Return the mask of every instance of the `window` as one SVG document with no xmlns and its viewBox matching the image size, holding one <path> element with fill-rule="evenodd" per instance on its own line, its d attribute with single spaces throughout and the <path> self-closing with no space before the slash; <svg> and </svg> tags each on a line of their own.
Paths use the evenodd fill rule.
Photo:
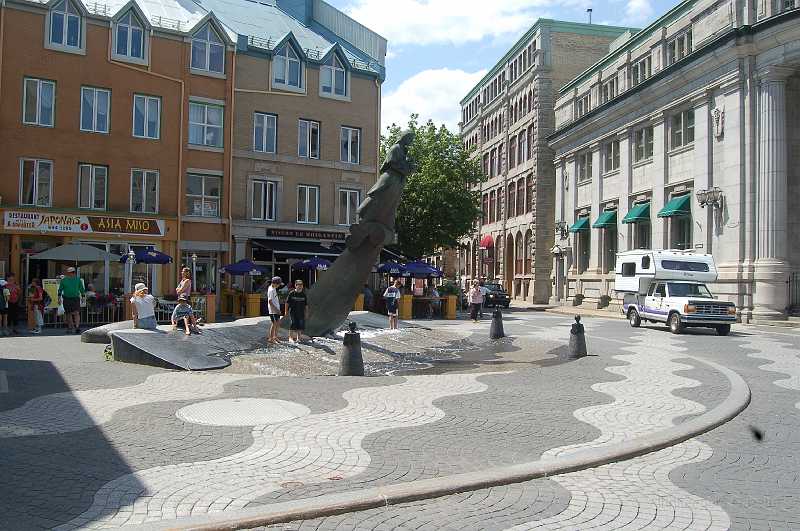
<svg viewBox="0 0 800 531">
<path fill-rule="evenodd" d="M 488 193 L 484 193 L 482 199 L 482 217 L 483 223 L 487 223 L 489 222 L 488 215 L 488 203 L 489 205 Z"/>
<path fill-rule="evenodd" d="M 320 127 L 319 122 L 300 119 L 298 125 L 298 156 L 304 158 L 319 159 Z"/>
<path fill-rule="evenodd" d="M 357 164 L 360 162 L 360 130 L 361 129 L 343 126 L 341 129 L 341 161 L 346 163 Z"/>
<path fill-rule="evenodd" d="M 521 215 L 526 213 L 526 202 L 525 179 L 524 178 L 517 180 L 516 187 L 516 209 L 517 215 Z"/>
<path fill-rule="evenodd" d="M 578 178 L 578 182 L 586 181 L 592 178 L 592 153 L 589 151 L 587 151 L 582 153 L 578 154 L 577 160 Z"/>
<path fill-rule="evenodd" d="M 651 295 L 655 297 L 666 297 L 666 285 L 661 283 L 655 285 L 652 291 Z"/>
<path fill-rule="evenodd" d="M 642 221 L 634 224 L 634 232 L 635 248 L 640 249 L 651 249 L 651 225 L 649 221 Z M 649 257 L 644 257 L 642 260 L 642 269 L 649 269 Z M 647 259 L 647 266 L 645 266 L 645 259 Z"/>
<path fill-rule="evenodd" d="M 158 139 L 160 136 L 160 98 L 156 97 L 141 95 L 134 95 L 133 114 L 133 136 L 139 138 Z"/>
<path fill-rule="evenodd" d="M 109 128 L 110 106 L 111 102 L 109 90 L 89 87 L 81 87 L 81 118 L 80 127 L 81 131 L 104 133 L 109 133 Z"/>
<path fill-rule="evenodd" d="M 108 167 L 89 164 L 79 164 L 78 195 L 78 208 L 85 209 L 102 210 L 106 210 L 108 178 Z"/>
<path fill-rule="evenodd" d="M 605 174 L 619 169 L 620 161 L 619 140 L 612 140 L 602 145 L 603 163 L 603 170 Z"/>
<path fill-rule="evenodd" d="M 591 252 L 591 235 L 589 230 L 582 230 L 576 233 L 576 242 L 578 249 L 578 257 L 577 266 L 579 274 L 588 270 L 589 268 Z"/>
<path fill-rule="evenodd" d="M 23 123 L 27 124 L 52 127 L 54 123 L 55 83 L 51 81 L 29 78 L 25 78 L 24 83 L 24 96 Z"/>
<path fill-rule="evenodd" d="M 693 248 L 693 234 L 692 236 L 693 225 L 691 216 L 687 216 L 683 217 L 670 217 L 671 247 L 675 249 L 685 250 Z"/>
<path fill-rule="evenodd" d="M 602 103 L 605 103 L 616 97 L 618 94 L 618 80 L 615 74 L 614 76 L 604 83 L 603 83 L 601 91 L 601 97 Z"/>
<path fill-rule="evenodd" d="M 150 213 L 154 214 L 158 212 L 158 202 L 159 172 L 151 170 L 133 169 L 131 173 L 131 189 L 130 208 L 131 212 L 140 213 Z"/>
<path fill-rule="evenodd" d="M 694 139 L 694 110 L 690 109 L 676 114 L 671 117 L 670 125 L 671 137 L 671 146 L 673 149 L 693 143 Z"/>
<path fill-rule="evenodd" d="M 494 223 L 497 219 L 497 210 L 496 191 L 492 190 L 489 195 L 489 222 Z"/>
<path fill-rule="evenodd" d="M 52 162 L 47 160 L 31 159 L 22 159 L 20 163 L 20 188 L 19 205 L 32 206 L 49 207 L 51 203 L 52 171 Z"/>
<path fill-rule="evenodd" d="M 190 102 L 189 107 L 189 144 L 222 148 L 223 144 L 223 120 L 224 108 L 220 106 L 194 102 Z"/>
<path fill-rule="evenodd" d="M 275 84 L 298 88 L 299 89 L 303 87 L 303 78 L 300 58 L 292 46 L 286 44 L 276 52 L 273 61 L 273 81 Z"/>
<path fill-rule="evenodd" d="M 329 59 L 322 64 L 320 68 L 321 88 L 322 95 L 333 95 L 343 97 L 347 95 L 347 78 L 346 71 L 344 67 L 336 53 L 332 53 Z"/>
<path fill-rule="evenodd" d="M 339 194 L 339 225 L 352 225 L 357 223 L 357 212 L 360 201 L 360 193 L 358 190 L 346 189 L 340 189 Z"/>
<path fill-rule="evenodd" d="M 685 262 L 670 260 L 662 260 L 661 265 L 664 270 L 671 270 L 695 272 L 708 272 L 709 268 L 708 264 L 699 262 Z"/>
<path fill-rule="evenodd" d="M 646 271 L 650 269 L 650 257 L 648 256 L 643 256 L 641 260 L 641 267 L 643 271 Z"/>
<path fill-rule="evenodd" d="M 653 126 L 648 126 L 634 132 L 634 161 L 638 162 L 652 158 L 653 154 Z"/>
<path fill-rule="evenodd" d="M 528 153 L 529 146 L 527 140 L 527 136 L 531 134 L 532 126 L 527 133 L 523 130 L 518 136 L 518 151 L 517 149 L 518 162 L 520 164 L 529 158 Z"/>
<path fill-rule="evenodd" d="M 586 94 L 576 99 L 575 105 L 576 113 L 576 119 L 584 115 L 589 112 L 590 102 L 590 96 L 587 92 Z"/>
<path fill-rule="evenodd" d="M 678 36 L 670 41 L 667 46 L 667 59 L 669 65 L 673 64 L 692 52 L 692 32 L 690 28 L 688 31 Z"/>
<path fill-rule="evenodd" d="M 602 265 L 602 269 L 604 273 L 614 272 L 617 249 L 618 239 L 618 232 L 616 226 L 602 229 L 603 233 L 602 237 L 604 250 L 604 262 Z"/>
<path fill-rule="evenodd" d="M 517 149 L 516 151 L 517 138 L 518 137 L 514 136 L 509 139 L 509 161 L 508 159 L 509 168 L 515 167 L 517 160 L 517 155 L 516 157 Z"/>
<path fill-rule="evenodd" d="M 651 56 L 648 56 L 633 64 L 631 68 L 631 83 L 633 87 L 648 79 L 652 74 L 652 65 Z"/>
<path fill-rule="evenodd" d="M 252 183 L 252 219 L 264 221 L 276 221 L 277 186 L 278 182 L 267 180 L 254 180 Z"/>
<path fill-rule="evenodd" d="M 298 186 L 297 222 L 315 224 L 319 222 L 318 218 L 319 210 L 319 186 L 299 185 Z"/>
<path fill-rule="evenodd" d="M 277 137 L 277 115 L 256 112 L 254 115 L 254 137 L 253 150 L 258 152 L 271 153 L 276 153 Z"/>
<path fill-rule="evenodd" d="M 193 174 L 189 174 L 187 181 L 188 214 L 193 216 L 216 217 L 220 217 L 220 202 L 222 182 L 222 178 L 217 176 L 213 176 Z"/>
<path fill-rule="evenodd" d="M 143 60 L 145 51 L 144 48 L 144 31 L 141 23 L 133 11 L 128 11 L 119 21 L 116 25 L 114 50 L 116 55 L 133 59 Z"/>
<path fill-rule="evenodd" d="M 68 0 L 63 0 L 52 7 L 49 15 L 50 19 L 49 43 L 69 48 L 81 48 L 81 40 L 82 26 L 81 13 L 73 3 Z"/>
<path fill-rule="evenodd" d="M 512 183 L 507 186 L 507 214 L 509 218 L 515 217 L 517 215 L 516 210 L 516 195 L 515 197 L 516 183 Z"/>
<path fill-rule="evenodd" d="M 636 274 L 636 262 L 624 262 L 622 265 L 621 272 L 623 277 L 634 277 Z"/>
<path fill-rule="evenodd" d="M 191 68 L 197 70 L 221 74 L 224 73 L 225 50 L 225 46 L 222 40 L 210 23 L 207 23 L 197 32 L 192 36 L 191 61 Z"/>
</svg>

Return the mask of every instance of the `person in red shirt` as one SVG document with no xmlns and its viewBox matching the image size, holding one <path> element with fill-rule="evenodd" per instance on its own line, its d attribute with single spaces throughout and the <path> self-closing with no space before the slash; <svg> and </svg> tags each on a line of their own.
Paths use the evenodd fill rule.
<svg viewBox="0 0 800 531">
<path fill-rule="evenodd" d="M 44 300 L 44 293 L 42 287 L 39 286 L 39 280 L 36 278 L 32 278 L 28 290 L 28 303 L 30 308 L 28 321 L 29 331 L 35 334 L 39 334 L 43 328 Z"/>
<path fill-rule="evenodd" d="M 20 288 L 16 283 L 16 278 L 14 273 L 9 273 L 6 278 L 6 288 L 9 292 L 9 297 L 7 302 L 8 308 L 8 325 L 11 330 L 11 334 L 15 335 L 19 334 L 18 328 L 18 323 L 20 310 L 21 294 Z"/>
</svg>

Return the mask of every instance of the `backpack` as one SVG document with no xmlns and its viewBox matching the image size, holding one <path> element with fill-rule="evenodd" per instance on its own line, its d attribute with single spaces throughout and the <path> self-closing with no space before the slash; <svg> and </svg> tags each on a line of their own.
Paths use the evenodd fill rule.
<svg viewBox="0 0 800 531">
<path fill-rule="evenodd" d="M 19 287 L 15 285 L 14 287 L 9 290 L 10 292 L 8 303 L 15 305 L 18 303 L 20 291 Z"/>
<path fill-rule="evenodd" d="M 50 306 L 52 302 L 52 298 L 50 296 L 47 292 L 47 291 L 42 290 L 42 305 L 45 309 L 46 308 Z"/>
<path fill-rule="evenodd" d="M 6 310 L 8 307 L 4 292 L 5 291 L 5 287 L 0 287 L 0 310 Z"/>
</svg>

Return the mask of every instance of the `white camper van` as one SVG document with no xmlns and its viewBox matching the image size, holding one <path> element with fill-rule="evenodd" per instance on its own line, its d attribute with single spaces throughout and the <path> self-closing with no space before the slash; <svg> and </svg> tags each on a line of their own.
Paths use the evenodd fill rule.
<svg viewBox="0 0 800 531">
<path fill-rule="evenodd" d="M 717 281 L 717 271 L 712 255 L 683 251 L 637 250 L 618 253 L 615 271 L 615 291 L 623 294 L 623 309 L 632 327 L 638 327 L 643 322 L 666 323 L 672 332 L 678 334 L 686 327 L 707 327 L 716 329 L 718 335 L 728 335 L 731 326 L 736 320 L 736 309 L 734 303 L 718 301 L 704 283 Z"/>
</svg>

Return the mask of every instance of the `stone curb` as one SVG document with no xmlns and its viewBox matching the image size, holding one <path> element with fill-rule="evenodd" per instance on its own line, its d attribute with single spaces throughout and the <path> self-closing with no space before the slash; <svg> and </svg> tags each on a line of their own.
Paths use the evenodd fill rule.
<svg viewBox="0 0 800 531">
<path fill-rule="evenodd" d="M 526 481 L 558 475 L 634 458 L 672 446 L 707 432 L 734 418 L 749 405 L 751 397 L 750 387 L 739 374 L 719 364 L 694 356 L 681 356 L 696 360 L 715 369 L 727 378 L 731 388 L 728 396 L 716 407 L 679 425 L 651 433 L 616 445 L 581 450 L 564 457 L 537 461 L 447 476 L 332 494 L 311 498 L 278 503 L 231 512 L 210 514 L 176 520 L 146 524 L 137 528 L 151 530 L 216 531 L 245 529 L 300 520 L 305 520 L 371 509 Z"/>
</svg>

